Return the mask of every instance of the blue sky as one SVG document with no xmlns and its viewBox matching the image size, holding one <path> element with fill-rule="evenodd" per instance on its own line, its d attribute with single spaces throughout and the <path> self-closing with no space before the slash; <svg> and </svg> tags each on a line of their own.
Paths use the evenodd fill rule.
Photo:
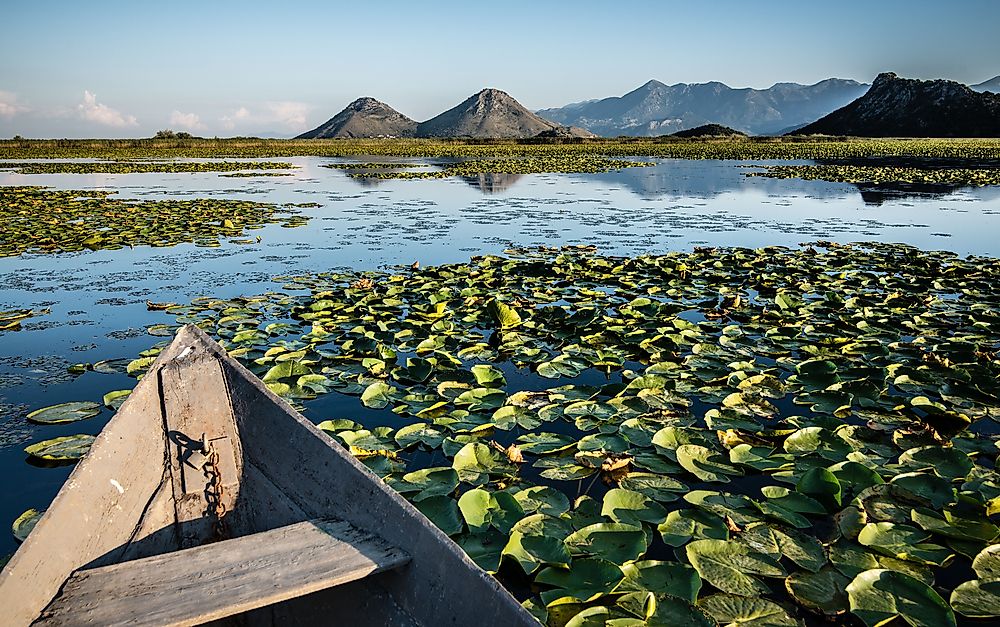
<svg viewBox="0 0 1000 627">
<path fill-rule="evenodd" d="M 448 108 L 485 86 L 501 88 L 532 109 L 624 93 L 654 78 L 667 83 L 721 81 L 735 87 L 766 87 L 784 81 L 811 83 L 833 76 L 868 82 L 882 70 L 917 78 L 948 78 L 974 84 L 1000 74 L 1000 1 L 842 0 L 838 2 L 717 0 L 696 2 L 617 0 L 613 2 L 562 1 L 446 2 L 269 2 L 217 0 L 154 2 L 10 0 L 0 8 L 0 137 L 142 137 L 166 127 L 204 135 L 269 134 L 289 136 L 316 126 L 362 94 L 378 98 L 419 121 Z"/>
</svg>

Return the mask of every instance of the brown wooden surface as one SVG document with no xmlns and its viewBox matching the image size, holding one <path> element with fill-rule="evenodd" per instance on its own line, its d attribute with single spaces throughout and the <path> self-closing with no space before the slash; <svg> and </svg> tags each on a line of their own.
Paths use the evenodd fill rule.
<svg viewBox="0 0 1000 627">
<path fill-rule="evenodd" d="M 364 578 L 371 574 L 402 565 L 410 559 L 405 553 L 342 521 L 308 521 L 253 535 L 120 564 L 76 572 L 67 582 L 61 594 L 45 612 L 37 625 L 194 625 L 244 612 Z"/>
</svg>

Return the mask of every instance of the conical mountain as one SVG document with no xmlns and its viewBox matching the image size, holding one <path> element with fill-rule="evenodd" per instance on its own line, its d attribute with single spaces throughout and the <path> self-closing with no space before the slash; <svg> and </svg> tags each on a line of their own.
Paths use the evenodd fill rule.
<svg viewBox="0 0 1000 627">
<path fill-rule="evenodd" d="M 416 129 L 417 123 L 386 104 L 370 97 L 364 97 L 356 100 L 335 116 L 315 129 L 300 135 L 295 139 L 360 138 L 391 137 L 412 137 Z"/>
<path fill-rule="evenodd" d="M 453 108 L 417 126 L 416 135 L 420 137 L 518 138 L 534 137 L 542 132 L 556 130 L 559 126 L 540 117 L 527 109 L 505 92 L 495 89 L 484 89 Z"/>
<path fill-rule="evenodd" d="M 883 73 L 878 76 L 867 93 L 853 102 L 792 133 L 797 134 L 821 134 L 872 137 L 1000 137 L 1000 94 L 989 92 L 979 93 L 967 86 L 953 81 L 941 80 L 926 81 L 900 78 L 895 73 Z"/>
</svg>

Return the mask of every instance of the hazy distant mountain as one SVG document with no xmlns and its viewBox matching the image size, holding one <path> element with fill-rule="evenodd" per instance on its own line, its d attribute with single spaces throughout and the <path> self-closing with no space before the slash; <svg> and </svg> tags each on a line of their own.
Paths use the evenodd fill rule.
<svg viewBox="0 0 1000 627">
<path fill-rule="evenodd" d="M 356 100 L 335 116 L 315 129 L 300 135 L 295 139 L 360 138 L 383 137 L 412 137 L 418 124 L 384 103 L 369 97 L 364 97 Z"/>
<path fill-rule="evenodd" d="M 883 73 L 878 76 L 867 93 L 853 102 L 798 130 L 793 134 L 819 134 L 882 137 L 1000 137 L 1000 94 L 988 92 L 978 93 L 967 86 L 953 81 L 943 80 L 926 81 L 900 78 L 895 73 Z"/>
<path fill-rule="evenodd" d="M 417 126 L 416 133 L 418 137 L 520 138 L 533 137 L 543 132 L 558 130 L 558 125 L 541 118 L 524 107 L 508 94 L 496 89 L 484 89 L 453 108 Z"/>
<path fill-rule="evenodd" d="M 667 85 L 654 80 L 623 96 L 572 104 L 564 107 L 537 111 L 540 116 L 559 124 L 579 126 L 602 136 L 632 135 L 637 136 L 662 135 L 711 123 L 722 124 L 743 132 L 754 134 L 771 134 L 810 122 L 850 102 L 865 92 L 867 86 L 851 80 L 828 79 L 812 85 L 778 83 L 767 89 L 735 89 L 718 82 Z"/>
<path fill-rule="evenodd" d="M 987 91 L 995 93 L 1000 93 L 1000 75 L 996 76 L 996 77 L 975 85 L 970 85 L 970 88 L 978 92 L 983 92 Z"/>
<path fill-rule="evenodd" d="M 726 126 L 715 124 L 708 124 L 689 129 L 687 129 L 673 133 L 672 136 L 685 138 L 704 137 L 730 137 L 736 135 L 745 136 L 746 134 Z"/>
</svg>

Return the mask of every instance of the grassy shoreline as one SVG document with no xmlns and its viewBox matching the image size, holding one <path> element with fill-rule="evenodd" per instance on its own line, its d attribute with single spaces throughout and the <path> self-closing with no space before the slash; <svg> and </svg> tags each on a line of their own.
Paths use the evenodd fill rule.
<svg viewBox="0 0 1000 627">
<path fill-rule="evenodd" d="M 295 140 L 242 138 L 218 139 L 102 139 L 0 140 L 0 159 L 100 158 L 108 159 L 178 158 L 182 157 L 221 158 L 259 158 L 305 156 L 347 157 L 366 155 L 405 157 L 531 157 L 561 155 L 628 156 L 699 159 L 816 159 L 882 157 L 917 157 L 947 159 L 1000 159 L 1000 139 L 873 139 L 822 137 L 715 139 L 664 138 L 626 138 L 561 141 L 543 140 L 433 140 L 411 139 L 333 140 Z"/>
</svg>

